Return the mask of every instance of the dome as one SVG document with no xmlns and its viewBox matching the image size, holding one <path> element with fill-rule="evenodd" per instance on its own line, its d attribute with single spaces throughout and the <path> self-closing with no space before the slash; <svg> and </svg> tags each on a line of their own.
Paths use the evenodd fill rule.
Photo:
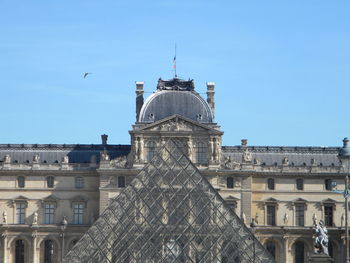
<svg viewBox="0 0 350 263">
<path fill-rule="evenodd" d="M 202 123 L 209 123 L 213 121 L 212 113 L 208 104 L 199 94 L 194 91 L 193 81 L 184 81 L 176 79 L 169 81 L 158 80 L 157 91 L 148 98 L 142 106 L 139 118 L 139 122 L 153 122 L 177 114 Z"/>
</svg>

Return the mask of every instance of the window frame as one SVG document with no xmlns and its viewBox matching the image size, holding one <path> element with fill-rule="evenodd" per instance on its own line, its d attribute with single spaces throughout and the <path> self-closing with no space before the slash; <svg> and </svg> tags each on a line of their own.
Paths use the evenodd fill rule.
<svg viewBox="0 0 350 263">
<path fill-rule="evenodd" d="M 276 204 L 272 203 L 268 203 L 267 205 L 266 203 L 266 225 L 271 226 L 276 226 L 277 224 L 276 220 L 277 208 Z M 269 216 L 269 212 L 273 211 L 271 212 L 274 212 L 270 215 Z M 273 209 L 269 211 L 269 208 L 273 208 Z"/>
<path fill-rule="evenodd" d="M 297 226 L 304 227 L 305 225 L 305 203 L 296 203 L 295 206 L 295 225 Z"/>
<path fill-rule="evenodd" d="M 76 225 L 83 225 L 84 223 L 84 217 L 85 203 L 83 202 L 74 202 L 73 204 L 72 202 L 73 216 L 73 224 Z"/>
<path fill-rule="evenodd" d="M 20 188 L 25 188 L 25 180 L 26 182 L 25 176 L 18 176 L 17 179 L 17 187 Z"/>
<path fill-rule="evenodd" d="M 76 176 L 78 177 L 75 177 L 75 188 L 78 189 L 83 189 L 85 186 L 85 182 L 84 177 L 80 176 Z"/>
<path fill-rule="evenodd" d="M 267 189 L 270 190 L 275 190 L 275 179 L 273 178 L 268 178 L 267 181 Z"/>
<path fill-rule="evenodd" d="M 16 202 L 16 224 L 21 224 L 21 225 L 25 224 L 26 214 L 27 203 L 25 202 Z"/>
<path fill-rule="evenodd" d="M 226 188 L 230 189 L 234 189 L 234 185 L 235 187 L 234 183 L 235 181 L 233 177 L 232 176 L 228 176 L 226 179 Z M 231 181 L 232 179 L 232 183 Z"/>
<path fill-rule="evenodd" d="M 155 155 L 156 155 L 157 149 L 157 143 L 153 140 L 149 140 L 146 144 L 146 158 L 147 162 L 150 162 Z"/>
<path fill-rule="evenodd" d="M 47 176 L 46 179 L 46 184 L 47 188 L 54 188 L 55 184 L 55 180 L 54 176 Z"/>
<path fill-rule="evenodd" d="M 43 205 L 44 214 L 44 218 L 43 223 L 46 224 L 54 224 L 55 222 L 55 216 L 56 204 L 52 202 L 45 202 Z M 49 211 L 49 213 L 46 212 Z M 51 207 L 46 207 L 49 206 Z"/>
<path fill-rule="evenodd" d="M 117 182 L 118 188 L 125 188 L 126 186 L 126 177 L 124 176 L 118 176 L 117 178 Z"/>
<path fill-rule="evenodd" d="M 323 210 L 324 220 L 325 226 L 331 227 L 334 226 L 334 211 L 335 209 L 334 204 L 328 203 L 327 203 L 323 205 Z M 332 213 L 329 214 L 325 214 L 328 212 L 327 211 Z"/>
<path fill-rule="evenodd" d="M 303 191 L 304 189 L 304 179 L 302 178 L 297 178 L 296 181 L 296 189 L 299 191 Z"/>
<path fill-rule="evenodd" d="M 332 179 L 327 178 L 327 179 L 324 180 L 324 186 L 326 191 L 331 191 L 332 189 Z"/>
<path fill-rule="evenodd" d="M 197 142 L 195 142 L 194 147 L 194 160 L 196 164 L 205 164 L 208 162 L 207 157 L 207 144 L 201 141 Z"/>
</svg>

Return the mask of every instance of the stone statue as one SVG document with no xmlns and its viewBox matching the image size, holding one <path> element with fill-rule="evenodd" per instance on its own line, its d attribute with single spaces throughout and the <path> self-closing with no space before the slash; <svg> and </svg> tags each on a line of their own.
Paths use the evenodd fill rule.
<svg viewBox="0 0 350 263">
<path fill-rule="evenodd" d="M 35 211 L 33 215 L 33 220 L 32 224 L 34 225 L 38 224 L 38 213 Z"/>
<path fill-rule="evenodd" d="M 315 214 L 314 213 L 312 218 L 314 222 L 317 221 L 317 215 Z"/>
<path fill-rule="evenodd" d="M 35 154 L 33 157 L 33 163 L 39 163 L 40 159 L 40 158 L 39 154 Z"/>
<path fill-rule="evenodd" d="M 214 153 L 215 149 L 214 151 L 215 144 L 214 146 L 214 139 L 213 139 L 209 141 L 210 145 L 209 143 L 210 149 L 210 160 L 213 161 L 214 159 Z"/>
<path fill-rule="evenodd" d="M 109 161 L 110 159 L 109 155 L 108 155 L 107 151 L 103 151 L 101 154 L 101 160 L 104 161 Z"/>
<path fill-rule="evenodd" d="M 242 212 L 242 219 L 243 223 L 246 223 L 246 216 L 244 212 Z"/>
<path fill-rule="evenodd" d="M 3 223 L 2 221 L 3 224 L 7 224 L 7 214 L 5 210 L 2 215 L 3 215 L 3 221 L 2 219 Z"/>
<path fill-rule="evenodd" d="M 345 218 L 343 213 L 341 216 L 341 227 L 345 226 L 344 225 L 344 222 Z"/>
<path fill-rule="evenodd" d="M 282 164 L 285 165 L 285 166 L 289 164 L 289 161 L 287 157 L 284 157 L 282 161 Z"/>
<path fill-rule="evenodd" d="M 324 224 L 323 220 L 320 220 L 318 224 L 316 219 L 314 222 L 314 227 L 315 231 L 314 240 L 315 253 L 318 254 L 322 253 L 328 255 L 328 233 L 327 229 L 324 225 Z"/>
<path fill-rule="evenodd" d="M 68 164 L 69 162 L 69 158 L 66 154 L 62 159 L 62 163 L 64 164 Z"/>
<path fill-rule="evenodd" d="M 3 159 L 3 162 L 7 164 L 11 163 L 11 159 L 10 155 L 6 154 Z"/>
<path fill-rule="evenodd" d="M 287 213 L 285 213 L 283 220 L 285 225 L 288 225 L 289 217 Z"/>
<path fill-rule="evenodd" d="M 260 160 L 255 158 L 254 161 L 255 166 L 256 165 L 260 165 L 261 163 L 261 161 Z"/>
<path fill-rule="evenodd" d="M 256 213 L 255 218 L 255 223 L 258 224 L 259 224 L 259 217 L 258 213 Z"/>
<path fill-rule="evenodd" d="M 135 159 L 138 161 L 142 160 L 141 159 L 142 147 L 141 143 L 142 144 L 140 137 L 137 137 L 135 141 Z"/>
<path fill-rule="evenodd" d="M 119 156 L 121 157 L 117 157 L 117 158 L 112 160 L 111 162 L 114 167 L 119 168 L 125 168 L 127 164 L 127 156 Z"/>
<path fill-rule="evenodd" d="M 216 162 L 218 162 L 219 158 L 220 150 L 220 144 L 219 139 L 218 141 L 215 137 L 213 140 L 213 148 L 214 146 L 213 153 L 213 160 Z"/>
<path fill-rule="evenodd" d="M 312 166 L 316 166 L 317 165 L 317 161 L 313 158 L 311 160 L 311 164 Z"/>
</svg>

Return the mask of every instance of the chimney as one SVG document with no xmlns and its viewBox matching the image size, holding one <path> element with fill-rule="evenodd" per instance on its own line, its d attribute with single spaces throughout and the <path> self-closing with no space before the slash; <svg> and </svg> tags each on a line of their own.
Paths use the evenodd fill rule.
<svg viewBox="0 0 350 263">
<path fill-rule="evenodd" d="M 102 144 L 103 145 L 107 145 L 107 143 L 108 135 L 104 134 L 102 136 L 101 134 Z"/>
<path fill-rule="evenodd" d="M 215 90 L 214 92 L 215 88 L 215 83 L 213 82 L 208 82 L 206 83 L 207 87 L 207 101 L 211 109 L 213 115 L 213 119 L 215 115 L 214 112 L 215 114 L 215 105 L 214 98 Z"/>
<path fill-rule="evenodd" d="M 349 139 L 348 138 L 344 138 L 343 141 L 343 148 L 347 148 L 348 147 Z"/>
<path fill-rule="evenodd" d="M 143 86 L 144 88 L 144 82 L 136 82 L 136 122 L 138 122 L 141 109 L 143 105 L 144 100 L 143 95 L 144 91 Z"/>
<path fill-rule="evenodd" d="M 241 139 L 241 146 L 247 146 L 248 142 L 248 140 L 246 139 Z"/>
</svg>

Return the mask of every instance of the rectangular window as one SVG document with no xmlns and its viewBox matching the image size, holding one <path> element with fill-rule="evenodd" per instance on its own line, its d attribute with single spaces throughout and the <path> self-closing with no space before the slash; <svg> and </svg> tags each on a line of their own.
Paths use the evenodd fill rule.
<svg viewBox="0 0 350 263">
<path fill-rule="evenodd" d="M 84 204 L 82 203 L 75 203 L 77 204 L 73 204 L 73 224 L 83 224 L 83 218 L 84 208 Z"/>
<path fill-rule="evenodd" d="M 276 224 L 276 206 L 274 205 L 267 205 L 267 225 L 275 226 Z"/>
<path fill-rule="evenodd" d="M 325 225 L 328 226 L 333 226 L 333 206 L 331 205 L 325 205 L 324 208 L 324 213 Z"/>
<path fill-rule="evenodd" d="M 199 164 L 205 164 L 207 161 L 207 149 L 206 145 L 202 142 L 198 142 L 195 146 L 195 162 Z"/>
<path fill-rule="evenodd" d="M 26 204 L 24 203 L 17 203 L 16 206 L 16 212 L 17 224 L 25 224 L 25 212 Z"/>
<path fill-rule="evenodd" d="M 296 225 L 299 226 L 304 226 L 304 221 L 305 213 L 304 215 L 305 209 L 305 205 L 303 204 L 297 204 L 295 205 L 296 219 Z"/>
<path fill-rule="evenodd" d="M 55 205 L 50 203 L 48 203 L 44 205 L 44 224 L 54 224 L 54 219 Z"/>
</svg>

